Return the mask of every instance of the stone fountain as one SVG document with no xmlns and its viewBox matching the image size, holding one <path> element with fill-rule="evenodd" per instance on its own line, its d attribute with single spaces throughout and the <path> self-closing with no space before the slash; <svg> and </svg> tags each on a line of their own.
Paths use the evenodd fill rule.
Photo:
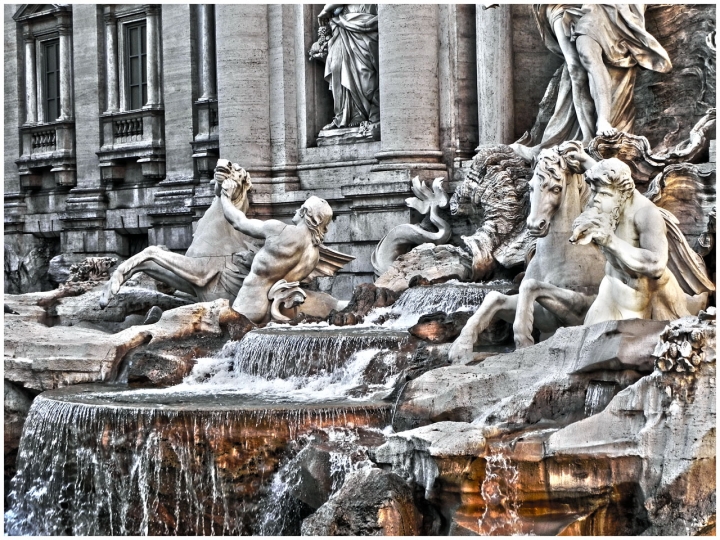
<svg viewBox="0 0 720 540">
<path fill-rule="evenodd" d="M 219 159 L 212 185 L 213 200 L 184 256 L 155 245 L 124 261 L 90 259 L 57 291 L 5 296 L 6 496 L 5 531 L 12 535 L 546 535 L 711 534 L 715 532 L 716 343 L 713 277 L 705 270 L 714 246 L 714 108 L 693 125 L 681 125 L 688 139 L 654 148 L 630 128 L 632 85 L 637 67 L 601 66 L 586 33 L 561 48 L 564 62 L 551 82 L 533 131 L 512 145 L 485 145 L 458 173 L 455 194 L 449 199 L 443 178 L 414 177 L 408 205 L 426 219 L 390 228 L 371 256 L 376 283 L 359 285 L 348 303 L 318 290 L 318 279 L 329 280 L 354 258 L 323 245 L 333 214 L 326 200 L 310 196 L 289 223 L 248 218 L 251 177 L 240 165 Z M 350 96 L 339 92 L 335 97 L 336 119 L 321 131 L 317 146 L 377 141 L 379 106 L 358 126 L 346 126 L 341 104 Z M 571 16 L 600 21 L 613 8 L 624 17 L 641 17 L 634 6 L 596 6 L 579 13 L 557 6 L 532 9 L 547 45 L 553 52 L 563 36 L 555 23 Z M 378 22 L 375 10 L 355 12 L 325 6 L 319 41 L 311 46 L 310 57 L 330 62 L 325 72 L 334 80 L 341 58 L 330 33 L 348 17 Z M 655 77 L 669 69 L 666 50 L 643 30 L 650 59 L 639 63 Z M 568 83 L 570 69 L 588 73 L 595 109 L 589 112 Z M 605 103 L 595 74 L 603 68 L 630 87 Z M 575 100 L 578 119 L 562 113 Z"/>
</svg>

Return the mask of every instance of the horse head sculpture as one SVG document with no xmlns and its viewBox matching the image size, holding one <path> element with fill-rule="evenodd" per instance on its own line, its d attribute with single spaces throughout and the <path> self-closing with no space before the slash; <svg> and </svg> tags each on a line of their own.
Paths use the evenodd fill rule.
<svg viewBox="0 0 720 540">
<path fill-rule="evenodd" d="M 587 185 L 582 179 L 581 171 L 573 161 L 565 158 L 565 154 L 572 150 L 578 151 L 582 149 L 581 143 L 574 141 L 569 141 L 558 147 L 543 150 L 538 156 L 534 173 L 528 185 L 530 201 L 530 211 L 527 221 L 527 229 L 529 235 L 540 238 L 547 236 L 552 222 L 558 210 L 564 206 L 565 197 L 570 190 L 575 190 L 580 197 L 581 208 L 587 202 L 590 192 Z"/>
<path fill-rule="evenodd" d="M 232 201 L 235 207 L 245 213 L 248 211 L 249 205 L 247 195 L 248 191 L 252 188 L 252 184 L 249 173 L 238 164 L 225 159 L 218 159 L 214 172 L 215 190 L 214 188 L 215 195 L 219 197 L 221 194 L 221 187 L 224 180 L 229 179 L 235 182 L 237 186 L 233 193 Z"/>
</svg>

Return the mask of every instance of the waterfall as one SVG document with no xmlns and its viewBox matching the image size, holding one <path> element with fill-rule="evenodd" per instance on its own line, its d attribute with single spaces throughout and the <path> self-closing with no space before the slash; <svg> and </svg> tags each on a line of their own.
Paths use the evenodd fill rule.
<svg viewBox="0 0 720 540">
<path fill-rule="evenodd" d="M 586 394 L 585 405 L 585 416 L 588 417 L 603 411 L 615 395 L 617 384 L 613 381 L 590 381 Z"/>
<path fill-rule="evenodd" d="M 386 320 L 382 325 L 394 328 L 408 328 L 416 324 L 420 316 L 440 311 L 446 313 L 453 313 L 459 311 L 475 311 L 479 308 L 488 292 L 495 290 L 505 294 L 511 293 L 517 286 L 508 281 L 500 280 L 484 283 L 465 283 L 454 280 L 445 283 L 427 286 L 412 287 L 405 290 L 393 305 L 387 308 L 376 308 L 366 317 L 366 324 L 375 324 L 379 321 Z"/>
<path fill-rule="evenodd" d="M 523 534 L 519 512 L 520 505 L 517 487 L 519 475 L 518 468 L 506 457 L 501 448 L 486 457 L 485 477 L 481 485 L 481 495 L 485 503 L 485 509 L 483 515 L 478 521 L 480 535 L 492 536 L 501 535 L 518 535 Z"/>
<path fill-rule="evenodd" d="M 250 534 L 263 508 L 258 505 L 264 488 L 275 472 L 290 441 L 314 429 L 348 425 L 384 427 L 389 421 L 388 405 L 348 405 L 284 408 L 240 407 L 236 398 L 227 404 L 211 395 L 198 403 L 169 399 L 153 406 L 132 404 L 131 393 L 119 391 L 116 405 L 110 405 L 112 392 L 83 392 L 77 388 L 48 392 L 35 399 L 26 422 L 18 457 L 18 472 L 11 485 L 9 509 L 5 515 L 6 533 L 13 535 L 81 535 Z"/>
<path fill-rule="evenodd" d="M 249 332 L 240 342 L 231 341 L 225 345 L 218 358 L 232 361 L 232 370 L 237 373 L 244 373 L 269 378 L 305 377 L 323 372 L 327 373 L 335 371 L 342 367 L 354 353 L 368 349 L 383 349 L 398 350 L 408 342 L 408 333 L 397 331 L 347 328 L 305 327 L 276 327 Z"/>
</svg>

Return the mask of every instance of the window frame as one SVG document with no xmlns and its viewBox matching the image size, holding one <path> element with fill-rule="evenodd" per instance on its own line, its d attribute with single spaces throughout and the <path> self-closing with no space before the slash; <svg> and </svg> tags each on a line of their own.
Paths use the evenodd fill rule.
<svg viewBox="0 0 720 540">
<path fill-rule="evenodd" d="M 115 11 L 115 15 L 117 23 L 117 58 L 118 80 L 118 90 L 119 94 L 118 98 L 119 112 L 128 112 L 143 109 L 132 109 L 130 101 L 130 91 L 128 83 L 129 75 L 127 33 L 127 28 L 137 25 L 145 25 L 146 29 L 146 54 L 145 58 L 146 70 L 148 69 L 147 62 L 147 52 L 149 45 L 147 42 L 147 17 L 144 5 L 138 5 L 129 10 Z"/>
<path fill-rule="evenodd" d="M 59 37 L 45 40 L 39 41 L 41 52 L 41 62 L 40 62 L 42 78 L 41 79 L 42 92 L 40 96 L 42 100 L 42 115 L 43 123 L 50 123 L 55 122 L 60 118 L 61 112 L 61 96 L 60 73 L 60 48 Z M 50 85 L 48 79 L 51 72 L 49 70 L 49 47 L 55 47 L 55 70 L 52 72 L 55 76 L 55 96 L 51 98 L 50 91 Z M 50 104 L 51 99 L 55 103 L 56 115 L 51 115 Z"/>
<path fill-rule="evenodd" d="M 147 63 L 147 23 L 146 18 L 134 21 L 123 24 L 124 44 L 124 57 L 123 62 L 125 65 L 125 98 L 127 110 L 138 110 L 143 108 L 147 103 L 148 98 Z M 134 84 L 133 77 L 132 61 L 139 58 L 140 65 L 140 81 Z M 138 40 L 139 50 L 137 54 L 132 55 L 133 39 L 130 33 L 136 30 L 139 30 Z M 139 87 L 140 94 L 139 99 L 140 102 L 138 107 L 133 101 L 133 87 Z"/>
</svg>

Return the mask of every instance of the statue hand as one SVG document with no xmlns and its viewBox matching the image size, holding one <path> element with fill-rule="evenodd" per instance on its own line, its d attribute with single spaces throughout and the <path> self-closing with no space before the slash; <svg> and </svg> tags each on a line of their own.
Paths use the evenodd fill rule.
<svg viewBox="0 0 720 540">
<path fill-rule="evenodd" d="M 231 200 L 232 200 L 236 186 L 236 184 L 233 180 L 229 179 L 225 179 L 222 184 L 222 195 L 226 197 Z"/>
<path fill-rule="evenodd" d="M 610 223 L 609 216 L 601 215 L 594 207 L 578 216 L 573 224 L 573 232 L 569 241 L 574 244 L 585 245 L 592 241 L 599 246 L 607 246 L 613 233 Z"/>
<path fill-rule="evenodd" d="M 585 152 L 581 144 L 580 144 L 575 141 L 569 141 L 558 145 L 558 152 L 566 161 L 570 169 L 576 172 L 583 172 L 590 168 L 594 164 L 594 160 Z"/>
</svg>

